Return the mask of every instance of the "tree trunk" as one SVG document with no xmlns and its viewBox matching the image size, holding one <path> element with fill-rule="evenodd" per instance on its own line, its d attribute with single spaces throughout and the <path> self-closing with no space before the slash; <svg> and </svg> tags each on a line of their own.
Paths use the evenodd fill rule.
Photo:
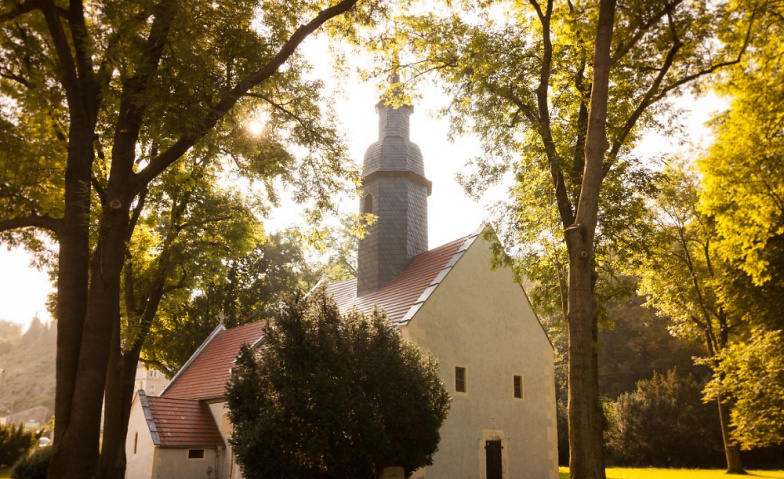
<svg viewBox="0 0 784 479">
<path fill-rule="evenodd" d="M 598 215 L 600 190 L 603 177 L 603 159 L 608 146 L 606 135 L 606 122 L 608 98 L 610 62 L 610 53 L 613 31 L 615 0 L 601 0 L 596 38 L 591 99 L 585 147 L 585 162 L 583 178 L 575 223 L 564 230 L 569 256 L 568 326 L 569 380 L 568 402 L 569 412 L 570 478 L 575 479 L 605 479 L 602 435 L 603 415 L 599 400 L 598 381 L 597 336 L 598 306 L 594 295 L 595 277 L 594 240 Z"/>
<path fill-rule="evenodd" d="M 55 425 L 53 451 L 49 477 L 57 477 L 57 471 L 63 470 L 70 460 L 65 447 L 70 443 L 70 418 L 76 384 L 80 347 L 82 343 L 82 333 L 88 300 L 89 256 L 90 248 L 89 244 L 90 184 L 91 167 L 93 159 L 91 126 L 82 126 L 73 116 L 69 135 L 68 161 L 65 176 L 65 208 L 61 229 L 58 235 L 59 244 L 57 282 L 57 342 L 56 365 Z"/>
<path fill-rule="evenodd" d="M 599 401 L 596 333 L 597 327 L 598 307 L 593 294 L 594 278 L 594 265 L 593 254 L 587 252 L 588 244 L 580 239 L 585 238 L 586 229 L 577 226 L 567 232 L 570 246 L 568 332 L 568 351 L 569 357 L 568 380 L 568 399 L 570 466 L 570 478 L 580 478 L 605 479 L 602 440 L 603 414 Z"/>
<path fill-rule="evenodd" d="M 730 435 L 730 429 L 729 425 L 730 421 L 730 408 L 722 402 L 721 398 L 717 399 L 724 450 L 727 464 L 727 474 L 746 474 L 742 462 L 740 454 L 740 449 L 738 445 L 734 443 Z"/>
<path fill-rule="evenodd" d="M 125 255 L 125 243 L 128 214 L 126 207 L 110 210 L 105 209 L 101 219 L 99 244 L 92 258 L 90 272 L 90 286 L 76 381 L 71 410 L 68 438 L 64 447 L 68 459 L 64 467 L 56 472 L 56 477 L 66 479 L 89 479 L 97 476 L 100 440 L 101 411 L 104 394 L 111 340 L 115 327 L 119 328 L 119 296 L 120 274 Z"/>
<path fill-rule="evenodd" d="M 125 441 L 127 434 L 129 417 L 133 396 L 136 368 L 141 351 L 135 349 L 123 354 L 120 345 L 120 333 L 117 329 L 112 340 L 112 347 L 107 375 L 104 416 L 104 430 L 99 467 L 101 479 L 123 479 L 125 475 L 126 464 Z"/>
</svg>

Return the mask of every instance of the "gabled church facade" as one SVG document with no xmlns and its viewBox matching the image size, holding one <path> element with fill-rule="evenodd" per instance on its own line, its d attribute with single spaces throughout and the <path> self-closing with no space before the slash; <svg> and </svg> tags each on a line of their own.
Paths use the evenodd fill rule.
<svg viewBox="0 0 784 479">
<path fill-rule="evenodd" d="M 474 479 L 557 479 L 557 444 L 553 349 L 523 290 L 507 267 L 491 269 L 493 231 L 488 227 L 428 251 L 427 200 L 432 186 L 425 176 L 421 151 L 409 138 L 410 106 L 393 107 L 380 104 L 377 108 L 379 115 L 379 140 L 370 146 L 364 160 L 361 210 L 378 216 L 359 245 L 357 278 L 326 286 L 343 312 L 352 308 L 368 311 L 377 305 L 397 324 L 403 335 L 439 359 L 442 379 L 453 400 L 450 413 L 441 430 L 441 440 L 433 465 L 414 472 L 413 478 Z M 258 323 L 227 330 L 220 325 L 186 364 L 159 398 L 135 397 L 127 441 L 128 478 L 197 477 L 172 475 L 173 468 L 161 476 L 160 464 L 180 461 L 189 466 L 198 462 L 207 478 L 224 479 L 241 477 L 227 440 L 231 433 L 223 393 L 234 357 L 242 344 L 257 345 L 263 340 Z M 186 421 L 165 413 L 166 400 L 191 413 Z M 188 421 L 202 425 L 189 439 Z M 151 452 L 139 455 L 139 435 Z M 207 431 L 203 426 L 211 419 L 215 429 Z"/>
</svg>

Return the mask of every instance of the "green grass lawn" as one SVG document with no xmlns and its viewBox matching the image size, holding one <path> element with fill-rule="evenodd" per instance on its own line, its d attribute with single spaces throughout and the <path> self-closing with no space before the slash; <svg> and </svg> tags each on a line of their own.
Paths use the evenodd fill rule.
<svg viewBox="0 0 784 479">
<path fill-rule="evenodd" d="M 767 479 L 784 479 L 784 471 L 780 470 L 774 471 L 748 471 L 748 475 L 728 475 L 722 470 L 688 469 L 667 469 L 645 468 L 607 468 L 606 473 L 607 479 L 712 479 L 745 478 L 750 479 L 754 478 Z M 559 470 L 560 479 L 568 479 L 568 468 L 562 467 Z"/>
</svg>

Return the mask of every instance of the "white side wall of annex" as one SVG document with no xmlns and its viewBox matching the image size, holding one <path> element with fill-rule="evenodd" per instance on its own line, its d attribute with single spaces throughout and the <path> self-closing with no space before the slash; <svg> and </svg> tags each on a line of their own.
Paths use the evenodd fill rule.
<svg viewBox="0 0 784 479">
<path fill-rule="evenodd" d="M 127 462 L 125 479 L 147 479 L 151 478 L 153 461 L 156 449 L 140 403 L 138 395 L 135 395 L 132 405 L 129 420 L 128 433 L 126 437 L 126 456 Z"/>
<path fill-rule="evenodd" d="M 442 377 L 453 399 L 450 414 L 441 430 L 441 441 L 432 466 L 424 469 L 424 477 L 450 479 L 482 479 L 486 478 L 484 448 L 486 440 L 501 439 L 503 444 L 504 479 L 557 479 L 557 440 L 553 350 L 520 285 L 514 282 L 511 270 L 507 268 L 492 271 L 490 267 L 491 251 L 488 243 L 479 236 L 404 329 L 404 334 L 431 352 L 439 359 Z M 455 393 L 454 366 L 462 366 L 467 368 L 467 393 Z M 523 375 L 524 398 L 513 398 L 513 375 Z"/>
</svg>

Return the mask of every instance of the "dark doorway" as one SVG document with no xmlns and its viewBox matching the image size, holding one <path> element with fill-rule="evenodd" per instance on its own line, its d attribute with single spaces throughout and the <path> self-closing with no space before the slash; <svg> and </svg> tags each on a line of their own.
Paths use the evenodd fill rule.
<svg viewBox="0 0 784 479">
<path fill-rule="evenodd" d="M 502 479 L 502 446 L 500 440 L 488 440 L 486 443 L 486 479 Z"/>
</svg>

